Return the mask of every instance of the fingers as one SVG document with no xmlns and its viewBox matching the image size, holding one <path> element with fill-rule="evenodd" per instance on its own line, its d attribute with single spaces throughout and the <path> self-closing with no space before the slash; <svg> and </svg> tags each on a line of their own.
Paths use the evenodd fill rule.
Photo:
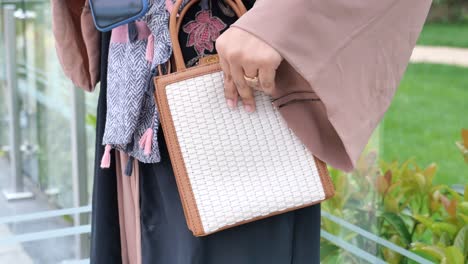
<svg viewBox="0 0 468 264">
<path fill-rule="evenodd" d="M 247 67 L 247 70 L 243 69 L 240 65 L 233 64 L 229 64 L 224 58 L 220 58 L 220 63 L 224 76 L 224 90 L 225 94 L 226 102 L 229 108 L 233 109 L 237 107 L 239 94 L 240 95 L 244 108 L 248 112 L 255 112 L 255 102 L 252 88 L 248 86 L 244 78 L 244 71 L 246 71 L 245 75 L 254 77 L 257 76 L 257 71 L 252 67 Z"/>
<path fill-rule="evenodd" d="M 260 68 L 259 71 L 258 76 L 260 84 L 261 90 L 267 94 L 271 94 L 273 91 L 275 83 L 276 69 L 268 68 Z"/>
<path fill-rule="evenodd" d="M 254 94 L 254 89 L 259 90 L 271 95 L 275 89 L 275 79 L 276 71 L 283 59 L 281 55 L 274 48 L 255 36 L 243 30 L 234 27 L 227 30 L 216 39 L 216 47 L 225 75 L 225 95 L 228 105 L 232 105 L 234 100 L 237 106 L 238 95 L 240 96 L 246 111 L 250 112 L 254 112 L 256 108 Z M 253 78 L 258 76 L 258 80 L 246 80 L 245 76 Z"/>
<path fill-rule="evenodd" d="M 232 77 L 230 71 L 229 65 L 224 59 L 220 58 L 220 64 L 223 72 L 224 78 L 224 90 L 226 102 L 229 108 L 233 109 L 237 107 L 238 99 L 238 92 L 235 85 Z"/>
<path fill-rule="evenodd" d="M 241 65 L 239 64 L 230 64 L 229 66 L 230 68 L 232 77 L 238 93 L 240 95 L 245 110 L 250 113 L 255 111 L 255 101 L 254 97 L 253 90 L 252 88 L 248 86 L 244 78 L 244 71 Z"/>
<path fill-rule="evenodd" d="M 256 67 L 256 65 L 252 63 L 246 63 L 245 65 L 244 63 L 242 69 L 243 67 L 244 77 L 243 75 L 244 80 L 246 83 L 246 85 L 254 89 L 261 90 L 259 86 L 258 77 L 258 67 Z M 253 80 L 248 80 L 244 79 L 247 77 L 252 79 Z M 256 80 L 256 81 L 254 80 L 255 78 Z"/>
</svg>

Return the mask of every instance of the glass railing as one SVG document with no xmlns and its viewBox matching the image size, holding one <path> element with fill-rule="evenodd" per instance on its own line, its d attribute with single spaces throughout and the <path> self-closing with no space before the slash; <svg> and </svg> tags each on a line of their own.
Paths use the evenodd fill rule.
<svg viewBox="0 0 468 264">
<path fill-rule="evenodd" d="M 2 194 L 0 200 L 0 247 L 2 251 L 0 263 L 5 263 L 10 259 L 24 259 L 25 263 L 60 263 L 67 260 L 89 258 L 90 209 L 94 155 L 95 130 L 94 124 L 85 122 L 87 115 L 95 115 L 97 99 L 97 93 L 86 93 L 75 87 L 63 74 L 56 55 L 51 25 L 51 13 L 49 1 L 0 1 L 0 58 L 1 64 L 0 73 L 0 187 Z M 10 109 L 13 102 L 16 112 L 12 116 Z M 12 130 L 15 134 L 16 143 L 12 144 Z M 11 100 L 12 89 L 16 100 Z M 12 74 L 8 74 L 7 68 L 10 67 Z M 28 258 L 34 262 L 26 262 Z M 18 159 L 13 162 L 15 155 Z"/>
</svg>

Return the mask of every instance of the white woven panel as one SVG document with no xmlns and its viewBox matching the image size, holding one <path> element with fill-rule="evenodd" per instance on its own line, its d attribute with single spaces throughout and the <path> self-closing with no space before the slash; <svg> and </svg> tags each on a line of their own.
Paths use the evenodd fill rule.
<svg viewBox="0 0 468 264">
<path fill-rule="evenodd" d="M 241 104 L 234 110 L 230 110 L 225 102 L 222 75 L 220 71 L 211 74 L 193 78 L 167 86 L 168 101 L 187 170 L 205 233 L 209 233 L 225 226 L 274 212 L 324 199 L 324 192 L 314 160 L 311 154 L 287 126 L 280 114 L 271 104 L 270 97 L 260 92 L 255 91 L 256 112 L 250 114 L 244 110 Z"/>
</svg>

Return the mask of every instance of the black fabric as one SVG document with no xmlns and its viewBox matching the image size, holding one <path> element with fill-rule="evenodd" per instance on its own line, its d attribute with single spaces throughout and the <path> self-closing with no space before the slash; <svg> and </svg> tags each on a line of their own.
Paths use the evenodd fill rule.
<svg viewBox="0 0 468 264">
<path fill-rule="evenodd" d="M 237 17 L 233 11 L 229 8 L 228 9 L 232 11 L 227 13 L 220 7 L 228 7 L 223 1 L 217 0 L 213 0 L 209 2 L 209 10 L 211 10 L 212 15 L 222 20 L 226 24 L 226 28 L 221 31 L 221 34 L 230 27 L 228 26 L 232 24 L 237 20 Z M 182 26 L 179 32 L 179 39 L 185 61 L 188 67 L 194 66 L 194 63 L 199 55 L 193 47 L 187 47 L 188 34 L 184 31 Z M 182 25 L 185 25 L 190 22 L 194 20 L 198 12 L 202 11 L 201 3 L 200 1 L 200 5 L 196 4 L 190 9 L 187 12 L 183 19 Z M 255 1 L 256 0 L 245 0 L 244 3 L 247 9 L 250 9 Z M 211 51 L 205 50 L 205 55 L 212 54 L 216 54 L 216 50 Z"/>
<path fill-rule="evenodd" d="M 107 66 L 110 37 L 110 33 L 102 33 L 101 38 L 101 44 L 100 91 L 97 110 L 96 135 L 95 166 L 95 175 L 93 185 L 91 239 L 90 263 L 94 264 L 111 263 L 116 264 L 121 263 L 121 251 L 119 222 L 117 192 L 117 182 L 115 166 L 109 168 L 104 170 L 100 168 L 100 160 L 104 152 L 104 148 L 102 141 L 106 117 Z M 111 164 L 115 164 L 115 152 L 111 150 Z"/>
<path fill-rule="evenodd" d="M 142 255 L 143 263 L 200 264 L 302 264 L 319 263 L 320 239 L 320 204 L 246 224 L 226 230 L 204 237 L 194 237 L 188 228 L 184 217 L 183 211 L 162 130 L 158 129 L 158 133 L 161 155 L 161 162 L 154 164 L 140 164 L 140 187 Z"/>
<path fill-rule="evenodd" d="M 170 161 L 164 139 L 163 131 L 160 127 L 157 132 L 162 161 L 155 164 L 140 163 L 140 204 L 141 218 L 142 264 L 304 264 L 319 263 L 320 243 L 320 204 L 246 224 L 203 237 L 199 238 L 193 236 L 186 224 Z M 96 165 L 93 192 L 93 200 L 91 258 L 91 263 L 121 263 L 121 255 L 118 213 L 116 172 L 114 165 L 109 169 L 100 169 L 100 159 L 104 151 L 102 143 L 106 114 L 106 84 L 107 54 L 109 42 L 109 35 L 104 33 L 102 45 L 101 85 L 97 115 Z M 234 22 L 234 18 L 226 17 L 211 1 L 213 15 L 221 19 L 228 25 Z M 198 55 L 193 49 L 182 44 L 182 50 L 187 61 Z M 189 11 L 183 23 L 193 20 L 200 7 L 196 4 L 194 10 Z M 186 33 L 180 33 L 181 43 L 186 43 Z M 111 154 L 112 164 L 116 164 L 113 150 Z"/>
</svg>

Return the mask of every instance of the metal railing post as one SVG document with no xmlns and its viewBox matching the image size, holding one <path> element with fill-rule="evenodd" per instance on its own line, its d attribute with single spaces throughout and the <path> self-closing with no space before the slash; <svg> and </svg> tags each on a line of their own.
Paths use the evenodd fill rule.
<svg viewBox="0 0 468 264">
<path fill-rule="evenodd" d="M 11 185 L 9 190 L 4 190 L 3 192 L 7 200 L 14 200 L 28 198 L 30 198 L 34 195 L 30 192 L 25 192 L 24 189 L 23 177 L 21 161 L 20 142 L 19 112 L 18 101 L 18 95 L 16 71 L 17 67 L 16 58 L 16 38 L 15 19 L 14 15 L 15 9 L 15 5 L 5 5 L 3 8 L 4 22 L 6 70 L 7 94 L 6 99 L 8 105 L 9 127 L 9 145 L 10 169 Z"/>
<path fill-rule="evenodd" d="M 85 114 L 86 114 L 85 103 L 85 98 L 84 91 L 76 87 L 72 87 L 72 95 L 71 124 L 72 168 L 73 203 L 73 207 L 80 207 L 88 204 L 87 161 L 87 154 Z M 75 237 L 76 245 L 75 250 L 77 259 L 81 259 L 84 257 L 89 257 L 89 234 L 82 234 Z M 88 224 L 88 217 L 84 214 L 76 214 L 74 217 L 74 226 L 80 226 Z"/>
</svg>

